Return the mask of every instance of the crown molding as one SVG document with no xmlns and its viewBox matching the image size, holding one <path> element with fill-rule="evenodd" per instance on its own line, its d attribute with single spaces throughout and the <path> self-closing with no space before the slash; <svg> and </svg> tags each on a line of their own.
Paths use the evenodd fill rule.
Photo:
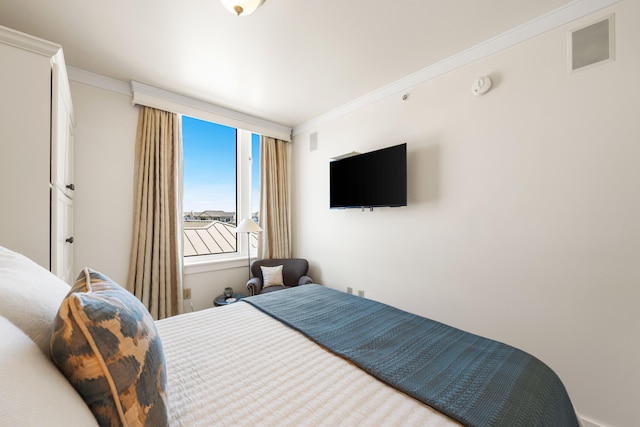
<svg viewBox="0 0 640 427">
<path fill-rule="evenodd" d="M 67 67 L 67 73 L 70 80 L 80 83 L 117 93 L 132 97 L 132 104 L 144 105 L 191 116 L 210 121 L 251 131 L 289 141 L 291 140 L 291 128 L 283 125 L 222 107 L 203 101 L 134 81 L 128 83 L 72 67 Z"/>
<path fill-rule="evenodd" d="M 400 93 L 450 72 L 465 66 L 543 34 L 617 3 L 622 0 L 575 0 L 533 20 L 527 22 L 479 44 L 380 88 L 317 117 L 293 127 L 293 136 L 318 128 L 321 125 L 393 95 Z"/>
<path fill-rule="evenodd" d="M 129 96 L 132 96 L 132 92 L 129 84 L 125 82 L 100 75 L 72 67 L 67 67 L 67 73 L 70 80 L 80 83 L 114 92 Z"/>
<path fill-rule="evenodd" d="M 0 42 L 25 50 L 51 58 L 57 55 L 62 48 L 60 45 L 47 41 L 0 25 Z"/>
</svg>

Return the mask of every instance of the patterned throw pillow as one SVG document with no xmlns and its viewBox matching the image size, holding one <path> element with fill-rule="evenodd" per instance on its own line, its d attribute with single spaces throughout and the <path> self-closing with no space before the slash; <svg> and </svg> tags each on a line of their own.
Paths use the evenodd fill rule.
<svg viewBox="0 0 640 427">
<path fill-rule="evenodd" d="M 283 265 L 280 265 L 272 267 L 260 266 L 263 277 L 263 287 L 265 288 L 271 286 L 284 286 L 283 277 L 282 270 L 283 272 Z"/>
<path fill-rule="evenodd" d="M 166 367 L 162 345 L 152 318 L 141 302 L 130 293 L 100 273 L 85 269 L 61 305 L 54 323 L 54 329 L 51 341 L 51 358 L 86 402 L 101 426 L 168 426 L 168 417 L 166 394 Z"/>
</svg>

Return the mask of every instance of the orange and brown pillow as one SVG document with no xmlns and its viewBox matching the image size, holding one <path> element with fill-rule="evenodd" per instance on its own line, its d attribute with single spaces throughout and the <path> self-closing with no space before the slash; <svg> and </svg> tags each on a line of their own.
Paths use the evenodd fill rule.
<svg viewBox="0 0 640 427">
<path fill-rule="evenodd" d="M 51 356 L 54 362 L 86 402 L 101 426 L 168 426 L 168 415 L 166 395 L 166 367 L 162 345 L 152 318 L 142 303 L 130 293 L 104 275 L 85 268 L 61 305 L 54 323 L 54 329 L 51 341 Z"/>
</svg>

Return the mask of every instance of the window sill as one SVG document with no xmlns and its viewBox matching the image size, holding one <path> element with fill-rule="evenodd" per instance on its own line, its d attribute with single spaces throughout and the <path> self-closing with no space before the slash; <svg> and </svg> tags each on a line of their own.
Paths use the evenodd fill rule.
<svg viewBox="0 0 640 427">
<path fill-rule="evenodd" d="M 211 257 L 187 257 L 183 258 L 183 274 L 185 275 L 203 273 L 228 269 L 241 268 L 247 268 L 247 258 L 235 255 L 229 258 Z M 252 261 L 256 258 L 252 256 Z"/>
</svg>

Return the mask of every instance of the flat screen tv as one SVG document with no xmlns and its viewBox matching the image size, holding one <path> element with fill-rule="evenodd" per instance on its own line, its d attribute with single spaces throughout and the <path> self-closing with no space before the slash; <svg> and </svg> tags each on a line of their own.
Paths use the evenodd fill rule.
<svg viewBox="0 0 640 427">
<path fill-rule="evenodd" d="M 330 162 L 330 209 L 356 208 L 395 207 L 407 206 L 407 152 L 406 143 L 385 148 L 336 160 Z"/>
</svg>

